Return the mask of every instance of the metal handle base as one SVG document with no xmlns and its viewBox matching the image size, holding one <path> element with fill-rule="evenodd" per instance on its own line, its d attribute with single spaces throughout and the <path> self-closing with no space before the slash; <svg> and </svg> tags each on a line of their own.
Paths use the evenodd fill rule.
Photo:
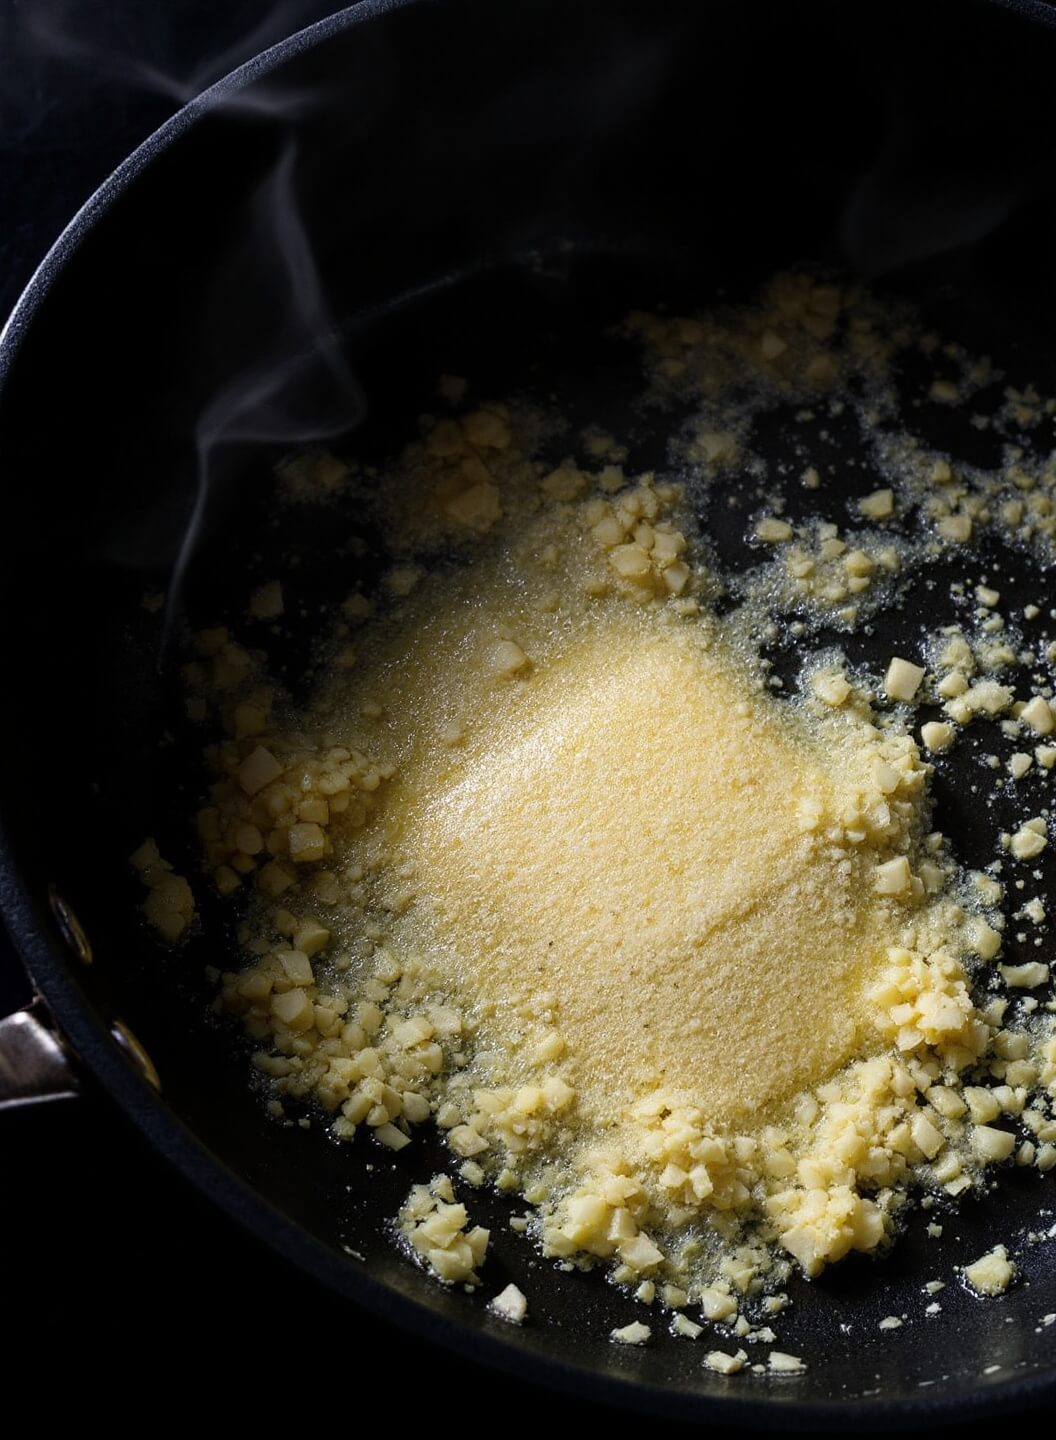
<svg viewBox="0 0 1056 1440">
<path fill-rule="evenodd" d="M 56 1035 L 44 1022 L 37 1007 L 31 1006 L 0 1020 L 0 1111 L 57 1100 L 70 1099 L 78 1095 L 80 1087 L 67 1051 Z"/>
</svg>

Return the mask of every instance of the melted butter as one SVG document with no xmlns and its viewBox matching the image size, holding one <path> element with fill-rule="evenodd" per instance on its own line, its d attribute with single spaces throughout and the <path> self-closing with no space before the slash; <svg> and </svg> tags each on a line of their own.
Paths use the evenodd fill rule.
<svg viewBox="0 0 1056 1440">
<path fill-rule="evenodd" d="M 614 1111 L 660 1083 L 685 1096 L 718 1122 L 757 1114 L 837 1068 L 856 1049 L 864 988 L 883 956 L 876 904 L 843 849 L 830 849 L 801 823 L 803 801 L 833 810 L 845 784 L 837 750 L 827 757 L 803 724 L 761 693 L 721 645 L 692 629 L 610 612 L 526 682 L 481 688 L 472 754 L 454 770 L 411 761 L 392 797 L 388 830 L 414 871 L 416 936 L 460 990 L 515 1042 L 520 1023 L 549 992 L 583 1113 L 611 1123 Z M 444 713 L 468 681 L 463 659 L 431 670 L 431 704 Z"/>
</svg>

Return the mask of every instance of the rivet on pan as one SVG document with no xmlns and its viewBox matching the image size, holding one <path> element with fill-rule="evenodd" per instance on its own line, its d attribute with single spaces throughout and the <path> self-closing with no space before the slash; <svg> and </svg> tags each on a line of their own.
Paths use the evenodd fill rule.
<svg viewBox="0 0 1056 1440">
<path fill-rule="evenodd" d="M 112 1023 L 111 1034 L 115 1042 L 134 1063 L 154 1089 L 160 1091 L 161 1087 L 160 1077 L 148 1053 L 127 1025 L 118 1020 Z"/>
<path fill-rule="evenodd" d="M 79 920 L 69 904 L 52 883 L 49 887 L 48 896 L 53 916 L 68 947 L 83 965 L 92 965 L 94 957 L 90 943 Z"/>
</svg>

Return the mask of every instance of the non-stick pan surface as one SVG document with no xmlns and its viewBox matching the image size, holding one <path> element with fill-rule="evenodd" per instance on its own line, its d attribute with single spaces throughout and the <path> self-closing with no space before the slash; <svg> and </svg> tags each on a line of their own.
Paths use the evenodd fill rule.
<svg viewBox="0 0 1056 1440">
<path fill-rule="evenodd" d="M 1052 388 L 1055 120 L 1047 97 L 1056 37 L 1047 6 L 980 4 L 529 4 L 452 3 L 364 4 L 295 38 L 213 91 L 148 142 L 78 218 L 33 282 L 0 351 L 0 465 L 5 491 L 0 619 L 7 686 L 2 718 L 4 912 L 37 984 L 79 1054 L 160 1148 L 223 1206 L 297 1263 L 351 1298 L 477 1357 L 650 1409 L 750 1424 L 865 1426 L 983 1412 L 1052 1391 L 1056 1254 L 1022 1236 L 1052 1223 L 1053 1180 L 1011 1172 L 992 1196 L 967 1203 L 932 1241 L 918 1215 L 893 1255 L 876 1264 L 851 1260 L 793 1293 L 780 1344 L 809 1361 L 799 1378 L 719 1377 L 702 1370 L 700 1349 L 661 1333 L 642 1351 L 612 1347 L 606 1336 L 637 1312 L 603 1277 L 560 1274 L 508 1230 L 508 1204 L 476 1195 L 473 1212 L 496 1236 L 486 1290 L 475 1296 L 441 1290 L 396 1253 L 389 1223 L 409 1184 L 436 1169 L 442 1152 L 421 1141 L 396 1158 L 270 1122 L 247 1085 L 246 1050 L 233 1030 L 204 1020 L 206 963 L 225 964 L 217 927 L 174 956 L 144 932 L 124 856 L 149 832 L 189 868 L 198 742 L 182 721 L 175 664 L 181 624 L 238 615 L 250 587 L 299 555 L 305 618 L 280 657 L 295 690 L 311 685 L 308 645 L 317 601 L 349 592 L 383 556 L 355 514 L 279 513 L 272 503 L 271 465 L 282 448 L 324 431 L 347 453 L 378 459 L 405 439 L 443 372 L 467 375 L 479 396 L 559 394 L 567 416 L 629 434 L 632 465 L 663 465 L 667 422 L 632 414 L 638 361 L 606 332 L 631 307 L 706 305 L 720 289 L 736 296 L 783 264 L 810 263 L 868 274 L 881 290 L 915 298 L 945 331 Z M 1025 1277 L 1003 1300 L 985 1304 L 950 1282 L 940 1318 L 925 1318 L 922 1286 L 1002 1239 L 1018 1245 Z M 961 775 L 939 774 L 940 822 L 972 860 L 983 820 Z M 873 660 L 916 635 L 936 592 L 920 590 L 863 645 Z M 485 1299 L 511 1277 L 532 1296 L 532 1323 L 515 1332 L 486 1314 Z M 52 884 L 77 910 L 95 954 L 86 968 L 63 942 L 47 902 Z M 139 1036 L 162 1078 L 160 1099 L 110 1039 L 115 1017 Z M 1048 579 L 995 550 L 1009 592 L 1033 599 Z M 140 598 L 151 585 L 170 591 L 171 614 L 145 613 Z M 877 1329 L 888 1314 L 908 1316 L 900 1331 Z M 723 526 L 702 516 L 721 550 Z"/>
</svg>

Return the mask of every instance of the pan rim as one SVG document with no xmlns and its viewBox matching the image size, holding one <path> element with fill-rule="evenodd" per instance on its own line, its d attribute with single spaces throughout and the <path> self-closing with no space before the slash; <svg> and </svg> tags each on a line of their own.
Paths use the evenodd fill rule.
<svg viewBox="0 0 1056 1440">
<path fill-rule="evenodd" d="M 437 1326 L 435 1312 L 422 1301 L 404 1296 L 339 1258 L 332 1249 L 275 1206 L 212 1151 L 145 1081 L 115 1044 L 71 972 L 39 888 L 19 863 L 14 838 L 0 813 L 0 913 L 33 984 L 84 1066 L 156 1151 L 219 1210 L 291 1266 L 367 1312 L 458 1355 L 520 1379 L 611 1406 L 626 1406 L 656 1416 L 779 1430 L 844 1431 L 850 1424 L 872 1432 L 897 1424 L 980 1420 L 1056 1397 L 1056 1369 L 1005 1379 L 953 1395 L 816 1401 L 790 1397 L 711 1396 L 608 1373 L 528 1350 L 513 1335 L 498 1337 L 467 1321 L 447 1319 Z M 146 138 L 80 207 L 41 260 L 0 332 L 0 393 L 17 361 L 23 339 L 58 275 L 93 227 L 151 164 L 225 100 L 301 54 L 352 28 L 393 12 L 441 0 L 360 0 L 284 39 L 229 73 L 181 108 Z M 1042 0 L 981 0 L 985 3 L 1056 31 L 1056 10 Z"/>
</svg>

